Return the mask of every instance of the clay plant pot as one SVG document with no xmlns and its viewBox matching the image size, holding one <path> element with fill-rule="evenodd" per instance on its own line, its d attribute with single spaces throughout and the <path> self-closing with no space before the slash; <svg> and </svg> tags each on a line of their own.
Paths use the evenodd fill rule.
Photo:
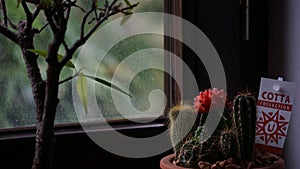
<svg viewBox="0 0 300 169">
<path fill-rule="evenodd" d="M 160 164 L 160 168 L 163 169 L 188 169 L 190 168 L 186 168 L 177 166 L 174 164 L 172 162 L 175 156 L 175 154 L 170 154 L 172 155 L 165 156 L 165 157 L 161 159 Z M 283 159 L 279 157 L 280 158 L 271 165 L 266 167 L 258 168 L 251 168 L 254 169 L 284 169 L 284 161 Z"/>
<path fill-rule="evenodd" d="M 161 159 L 160 164 L 160 168 L 163 169 L 188 169 L 186 168 L 185 168 L 177 166 L 174 164 L 172 162 L 175 157 L 175 154 L 172 154 L 168 155 Z"/>
</svg>

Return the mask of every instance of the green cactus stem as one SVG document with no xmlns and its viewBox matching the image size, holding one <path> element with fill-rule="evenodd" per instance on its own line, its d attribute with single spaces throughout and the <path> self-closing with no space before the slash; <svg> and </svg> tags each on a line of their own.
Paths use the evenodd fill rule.
<svg viewBox="0 0 300 169">
<path fill-rule="evenodd" d="M 174 107 L 170 110 L 168 114 L 170 134 L 171 140 L 172 145 L 174 148 L 175 153 L 178 152 L 184 142 L 193 136 L 193 133 L 196 129 L 196 127 L 191 127 L 191 122 L 194 122 L 197 117 L 197 112 L 196 114 L 193 107 L 189 105 L 185 104 L 181 105 L 179 105 Z M 180 113 L 183 115 L 179 116 L 179 114 Z"/>
<path fill-rule="evenodd" d="M 214 163 L 217 161 L 223 159 L 220 155 L 221 153 L 219 149 L 219 145 L 217 141 L 218 140 L 216 135 L 213 135 L 209 138 L 205 140 L 205 127 L 203 126 L 199 126 L 195 132 L 193 137 L 190 138 L 190 139 L 183 143 L 179 150 L 176 154 L 175 160 L 175 164 L 182 167 L 191 168 L 197 168 L 198 164 L 200 161 L 204 161 L 210 163 Z"/>
<path fill-rule="evenodd" d="M 237 153 L 238 145 L 236 136 L 236 132 L 232 130 L 225 130 L 220 133 L 220 149 L 223 155 L 223 158 L 226 159 L 232 158 L 237 159 Z"/>
<path fill-rule="evenodd" d="M 202 138 L 201 134 L 203 130 L 203 129 L 202 125 L 201 127 L 198 127 L 194 134 L 195 135 L 188 140 L 183 143 L 179 150 L 176 154 L 175 161 L 176 165 L 183 167 L 190 168 L 195 168 L 200 160 L 201 158 L 201 151 L 203 146 L 202 142 Z"/>
<path fill-rule="evenodd" d="M 235 98 L 234 103 L 233 118 L 236 129 L 238 134 L 237 134 L 239 146 L 240 153 L 240 158 L 246 166 L 249 162 L 253 161 L 254 155 L 254 143 L 255 139 L 256 119 L 256 100 L 252 95 L 248 94 L 240 94 Z"/>
</svg>

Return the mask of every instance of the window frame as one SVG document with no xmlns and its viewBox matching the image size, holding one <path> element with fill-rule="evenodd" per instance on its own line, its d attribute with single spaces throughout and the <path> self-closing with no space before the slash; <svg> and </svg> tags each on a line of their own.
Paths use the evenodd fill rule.
<svg viewBox="0 0 300 169">
<path fill-rule="evenodd" d="M 178 41 L 171 38 L 164 36 L 164 49 L 169 51 L 172 54 L 164 59 L 165 69 L 169 69 L 173 74 L 169 75 L 165 73 L 164 76 L 165 81 L 164 86 L 165 93 L 167 98 L 166 110 L 180 101 L 180 92 L 176 85 L 182 83 L 182 74 L 181 70 L 182 64 L 178 63 L 173 60 L 174 54 L 181 58 L 182 58 L 182 43 Z M 162 116 L 149 123 L 142 124 L 133 122 L 125 119 L 121 119 L 111 120 L 108 123 L 115 129 L 119 131 L 132 130 L 146 128 L 166 128 L 167 125 L 166 120 L 166 116 Z M 31 138 L 35 138 L 36 126 L 34 125 L 32 126 L 27 126 L 11 128 L 6 128 L 0 129 L 0 141 L 14 139 Z M 75 123 L 55 124 L 54 130 L 56 135 L 81 134 L 85 132 L 82 128 L 80 122 Z M 182 17 L 182 0 L 164 0 L 164 12 L 175 16 Z M 169 21 L 164 21 L 164 31 L 168 31 L 172 34 L 182 35 L 180 23 L 176 23 L 172 20 L 167 20 Z M 104 128 L 98 127 L 97 132 L 108 131 Z M 175 82 L 170 76 L 176 77 L 177 81 Z M 90 124 L 93 125 L 93 123 Z"/>
<path fill-rule="evenodd" d="M 165 37 L 164 45 L 166 50 L 170 51 L 169 55 L 165 60 L 165 69 L 170 71 L 171 75 L 165 74 L 165 90 L 166 94 L 169 98 L 167 100 L 167 107 L 170 107 L 175 105 L 179 103 L 181 99 L 180 92 L 179 87 L 178 89 L 177 85 L 182 86 L 183 82 L 182 73 L 182 63 L 179 63 L 171 58 L 175 57 L 179 57 L 181 60 L 183 56 L 182 54 L 183 50 L 182 46 L 182 42 L 179 41 L 169 37 Z M 182 0 L 165 0 L 165 9 L 164 9 L 167 14 L 170 14 L 178 17 L 182 17 Z M 168 31 L 170 35 L 175 35 L 178 37 L 182 37 L 182 23 L 179 23 L 173 20 L 169 20 L 165 19 L 165 26 L 164 31 Z M 177 81 L 175 83 L 174 77 Z M 173 76 L 174 78 L 170 78 Z"/>
</svg>

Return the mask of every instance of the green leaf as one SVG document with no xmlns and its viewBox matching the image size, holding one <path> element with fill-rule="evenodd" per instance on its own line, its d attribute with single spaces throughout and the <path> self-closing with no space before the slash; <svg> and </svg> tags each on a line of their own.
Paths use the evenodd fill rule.
<svg viewBox="0 0 300 169">
<path fill-rule="evenodd" d="M 65 65 L 67 67 L 75 69 L 75 65 L 72 63 L 73 62 L 69 60 Z M 64 57 L 60 54 L 59 53 L 57 57 L 59 61 Z"/>
<path fill-rule="evenodd" d="M 19 8 L 20 4 L 22 1 L 23 0 L 17 0 L 17 8 Z"/>
<path fill-rule="evenodd" d="M 98 6 L 98 0 L 94 0 L 94 3 L 97 8 Z"/>
<path fill-rule="evenodd" d="M 125 24 L 125 22 L 129 20 L 132 15 L 133 14 L 132 9 L 128 9 L 124 12 L 126 13 L 125 16 L 126 17 L 123 17 L 120 24 L 121 26 Z M 128 0 L 124 0 L 126 4 L 128 7 L 132 6 L 132 3 Z M 135 5 L 137 5 L 136 3 Z"/>
<path fill-rule="evenodd" d="M 86 114 L 88 113 L 88 95 L 87 78 L 85 76 L 79 75 L 77 81 L 77 92 L 80 100 L 85 110 Z"/>
<path fill-rule="evenodd" d="M 128 0 L 124 0 L 127 5 L 130 6 L 132 5 L 130 1 Z"/>
<path fill-rule="evenodd" d="M 81 74 L 81 75 L 93 80 L 103 85 L 111 88 L 120 92 L 129 96 L 130 97 L 132 97 L 130 94 L 117 86 L 106 80 L 100 78 L 87 75 L 83 74 Z"/>
<path fill-rule="evenodd" d="M 27 49 L 27 51 L 34 53 L 44 58 L 46 58 L 48 54 L 48 51 L 42 50 L 31 49 Z M 71 62 L 73 61 L 69 61 L 64 65 L 67 67 L 72 68 L 74 69 L 75 67 L 73 63 Z M 58 54 L 57 57 L 59 61 L 64 57 L 60 54 Z"/>
<path fill-rule="evenodd" d="M 43 50 L 29 49 L 26 50 L 33 53 L 34 53 L 45 58 L 46 58 L 46 57 L 48 54 L 48 52 Z"/>
<path fill-rule="evenodd" d="M 40 0 L 40 5 L 46 7 L 53 7 L 53 0 Z"/>
</svg>

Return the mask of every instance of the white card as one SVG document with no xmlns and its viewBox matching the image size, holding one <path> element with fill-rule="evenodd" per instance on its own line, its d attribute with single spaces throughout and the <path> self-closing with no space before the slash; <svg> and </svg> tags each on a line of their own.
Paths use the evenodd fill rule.
<svg viewBox="0 0 300 169">
<path fill-rule="evenodd" d="M 290 119 L 293 107 L 295 91 L 296 91 L 296 84 L 290 82 L 282 81 L 282 79 L 274 80 L 273 79 L 261 78 L 260 89 L 258 98 L 257 103 L 257 112 L 258 110 L 256 133 L 256 146 L 263 150 L 271 152 L 277 154 L 281 154 L 287 136 Z"/>
</svg>

